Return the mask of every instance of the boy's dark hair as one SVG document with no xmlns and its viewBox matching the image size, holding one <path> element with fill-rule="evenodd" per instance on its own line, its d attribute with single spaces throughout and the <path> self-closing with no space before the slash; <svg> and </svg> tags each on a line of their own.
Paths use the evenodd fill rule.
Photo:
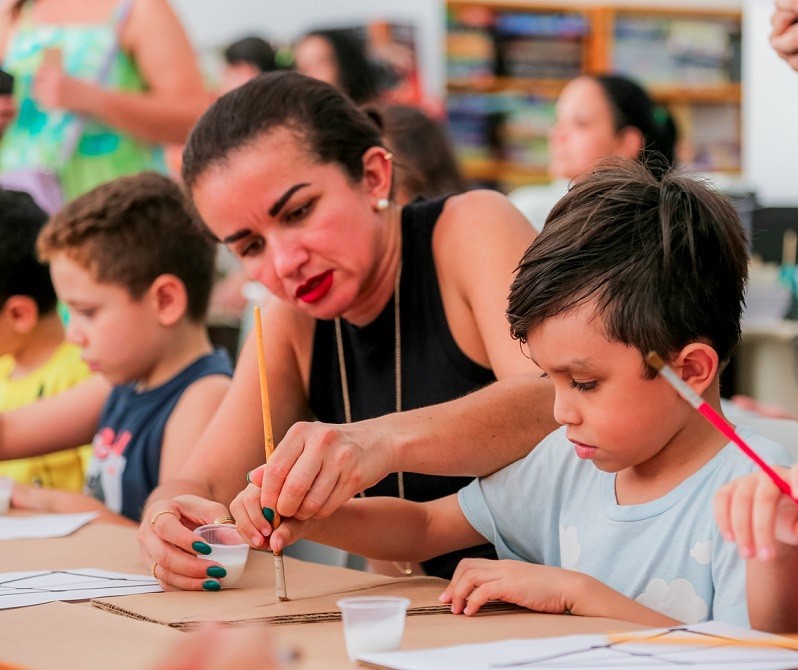
<svg viewBox="0 0 798 670">
<path fill-rule="evenodd" d="M 35 202 L 31 196 L 23 192 L 0 190 L 0 308 L 11 297 L 15 295 L 26 296 L 34 300 L 41 315 L 48 314 L 55 309 L 57 301 L 47 265 L 40 263 L 36 256 L 36 237 L 47 221 L 47 215 Z"/>
<path fill-rule="evenodd" d="M 606 163 L 574 185 L 552 210 L 540 235 L 527 250 L 517 270 L 509 295 L 508 316 L 513 337 L 525 342 L 528 332 L 553 317 L 595 299 L 597 317 L 601 318 L 608 338 L 639 349 L 642 356 L 653 349 L 665 360 L 691 342 L 707 342 L 717 351 L 721 364 L 727 362 L 740 335 L 740 322 L 748 264 L 746 235 L 730 200 L 700 181 L 672 171 L 657 179 L 637 161 Z M 645 365 L 648 378 L 656 374 Z"/>
<path fill-rule="evenodd" d="M 257 36 L 248 36 L 229 44 L 224 51 L 224 57 L 227 64 L 246 63 L 251 64 L 261 72 L 269 72 L 277 69 L 275 51 L 270 43 Z"/>
<path fill-rule="evenodd" d="M 363 176 L 362 156 L 372 146 L 383 146 L 379 130 L 371 118 L 331 85 L 295 72 L 277 71 L 256 76 L 248 82 L 220 97 L 200 118 L 189 136 L 183 155 L 182 174 L 184 184 L 190 191 L 200 176 L 212 166 L 224 163 L 232 153 L 248 145 L 266 133 L 282 128 L 290 129 L 301 138 L 310 154 L 323 164 L 335 163 L 341 166 L 351 179 L 358 180 Z"/>
<path fill-rule="evenodd" d="M 90 272 L 98 282 L 116 284 L 126 289 L 134 300 L 140 299 L 159 275 L 173 274 L 185 284 L 188 300 L 187 315 L 193 322 L 202 322 L 206 314 L 212 285 L 216 247 L 214 242 L 198 221 L 194 212 L 179 186 L 167 177 L 155 173 L 145 172 L 132 176 L 122 177 L 101 185 L 76 198 L 55 214 L 40 234 L 37 244 L 40 259 L 49 260 L 58 253 L 63 253 Z"/>
</svg>

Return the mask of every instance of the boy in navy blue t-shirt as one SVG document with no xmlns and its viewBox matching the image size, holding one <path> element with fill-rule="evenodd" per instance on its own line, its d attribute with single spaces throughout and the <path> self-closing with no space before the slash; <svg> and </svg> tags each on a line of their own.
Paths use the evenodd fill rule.
<svg viewBox="0 0 798 670">
<path fill-rule="evenodd" d="M 232 371 L 228 357 L 210 346 L 204 322 L 213 278 L 215 243 L 195 220 L 179 187 L 167 178 L 150 172 L 106 183 L 77 198 L 56 214 L 41 232 L 37 244 L 40 257 L 49 264 L 58 297 L 70 310 L 67 339 L 81 347 L 83 359 L 92 370 L 101 374 L 67 392 L 0 417 L 0 459 L 30 456 L 92 442 L 93 452 L 86 479 L 85 495 L 17 486 L 11 504 L 20 507 L 64 512 L 97 509 L 110 521 L 137 523 L 145 500 L 161 478 L 173 477 L 226 391 Z"/>
</svg>

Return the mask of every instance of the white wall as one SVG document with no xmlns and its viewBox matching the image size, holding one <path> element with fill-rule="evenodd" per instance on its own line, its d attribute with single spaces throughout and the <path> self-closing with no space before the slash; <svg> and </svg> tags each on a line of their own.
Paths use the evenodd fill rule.
<svg viewBox="0 0 798 670">
<path fill-rule="evenodd" d="M 769 20 L 773 4 L 764 0 L 745 0 L 744 13 L 743 44 L 743 133 L 744 149 L 743 162 L 746 179 L 756 188 L 759 197 L 766 205 L 798 204 L 798 74 L 777 56 L 768 43 L 770 29 Z"/>
</svg>

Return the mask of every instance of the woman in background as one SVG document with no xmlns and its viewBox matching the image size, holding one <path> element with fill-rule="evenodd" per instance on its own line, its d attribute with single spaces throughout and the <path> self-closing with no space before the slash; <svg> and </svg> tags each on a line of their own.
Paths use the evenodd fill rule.
<svg viewBox="0 0 798 670">
<path fill-rule="evenodd" d="M 322 29 L 308 32 L 296 42 L 293 49 L 295 67 L 301 73 L 335 86 L 357 104 L 362 104 L 374 101 L 378 95 L 378 87 L 374 68 L 368 57 L 365 44 L 351 29 Z"/>
<path fill-rule="evenodd" d="M 461 193 L 468 190 L 469 186 L 459 167 L 451 144 L 443 127 L 420 109 L 403 105 L 384 105 L 365 108 L 381 128 L 384 139 L 394 155 L 394 196 L 397 203 L 405 204 L 419 197 L 429 199 L 448 194 Z"/>
<path fill-rule="evenodd" d="M 3 68 L 14 75 L 16 114 L 7 120 L 0 146 L 0 169 L 49 168 L 57 171 L 66 200 L 108 180 L 144 170 L 165 170 L 160 144 L 166 142 L 182 142 L 208 102 L 191 44 L 167 0 L 84 0 L 75 3 L 58 0 L 5 0 L 0 8 L 0 60 Z M 76 147 L 71 156 L 62 155 L 77 115 L 86 120 Z M 102 65 L 117 38 L 121 47 L 113 60 L 105 85 L 98 84 Z"/>
<path fill-rule="evenodd" d="M 618 75 L 583 75 L 569 82 L 559 96 L 556 105 L 556 121 L 550 132 L 548 173 L 553 180 L 550 185 L 521 187 L 510 194 L 510 199 L 536 227 L 541 228 L 551 208 L 567 190 L 568 183 L 594 167 L 603 158 L 614 157 L 644 160 L 652 170 L 663 170 L 673 165 L 677 133 L 675 123 L 666 109 L 656 103 L 640 85 L 628 78 Z"/>
</svg>

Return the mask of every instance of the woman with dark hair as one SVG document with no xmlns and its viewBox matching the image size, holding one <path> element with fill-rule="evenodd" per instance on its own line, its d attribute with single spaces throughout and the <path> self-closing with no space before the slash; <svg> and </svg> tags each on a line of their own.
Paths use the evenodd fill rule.
<svg viewBox="0 0 798 670">
<path fill-rule="evenodd" d="M 366 108 L 367 112 L 374 115 L 381 125 L 383 136 L 394 157 L 394 199 L 402 205 L 418 197 L 429 198 L 467 191 L 469 186 L 459 167 L 445 130 L 439 123 L 417 108 L 403 105 L 384 105 Z"/>
<path fill-rule="evenodd" d="M 231 43 L 225 48 L 223 53 L 225 64 L 220 83 L 220 93 L 225 93 L 248 81 L 259 74 L 277 69 L 275 50 L 269 42 L 257 36 L 247 36 Z"/>
<path fill-rule="evenodd" d="M 189 40 L 167 0 L 84 0 L 66 3 L 59 0 L 6 0 L 0 3 L 0 64 L 15 76 L 14 98 L 16 114 L 0 119 L 0 170 L 52 169 L 57 172 L 65 199 L 69 199 L 113 178 L 146 170 L 166 171 L 161 143 L 183 141 L 208 102 L 197 63 Z M 77 140 L 71 155 L 64 155 L 65 148 Z M 100 75 L 107 65 L 107 76 Z"/>
<path fill-rule="evenodd" d="M 427 501 L 457 490 L 473 476 L 490 472 L 520 457 L 553 428 L 551 389 L 508 335 L 504 315 L 508 282 L 519 257 L 534 237 L 534 231 L 501 194 L 484 190 L 399 206 L 393 198 L 393 158 L 371 118 L 330 85 L 293 72 L 264 74 L 217 100 L 196 125 L 184 153 L 183 180 L 206 226 L 240 258 L 250 276 L 264 284 L 276 298 L 266 304 L 263 318 L 265 360 L 271 395 L 271 418 L 277 449 L 265 467 L 256 351 L 252 340 L 243 347 L 232 389 L 176 479 L 160 487 L 149 500 L 139 534 L 143 555 L 160 566 L 156 574 L 166 586 L 185 589 L 208 589 L 207 562 L 193 556 L 194 527 L 227 514 L 230 503 L 239 531 L 254 547 L 265 548 L 274 512 L 303 519 L 328 514 L 358 492 Z M 434 558 L 423 566 L 431 575 L 450 576 L 462 553 Z M 396 575 L 412 573 L 411 566 L 390 566 Z"/>
<path fill-rule="evenodd" d="M 567 191 L 568 183 L 594 167 L 604 158 L 612 157 L 640 159 L 653 171 L 661 171 L 673 166 L 677 132 L 675 124 L 669 112 L 655 102 L 639 84 L 624 76 L 613 75 L 583 75 L 569 82 L 558 97 L 556 108 L 556 121 L 550 132 L 548 173 L 554 180 L 549 186 L 530 186 L 517 189 L 510 194 L 510 200 L 538 227 L 542 226 L 552 206 Z"/>
<path fill-rule="evenodd" d="M 324 29 L 310 31 L 297 41 L 294 47 L 294 62 L 297 70 L 306 75 L 333 85 L 359 105 L 376 100 L 378 93 L 377 81 L 374 68 L 368 57 L 365 44 L 361 38 L 351 29 Z"/>
</svg>

